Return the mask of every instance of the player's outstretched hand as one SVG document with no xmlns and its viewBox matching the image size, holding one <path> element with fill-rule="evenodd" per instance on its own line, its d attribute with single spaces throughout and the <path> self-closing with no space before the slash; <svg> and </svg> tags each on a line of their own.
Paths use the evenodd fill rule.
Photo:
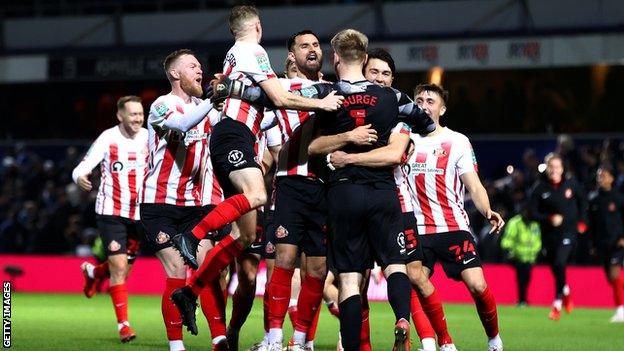
<svg viewBox="0 0 624 351">
<path fill-rule="evenodd" d="M 324 98 L 320 100 L 319 99 L 320 106 L 319 104 L 319 108 L 325 111 L 329 111 L 330 112 L 338 110 L 341 107 L 344 100 L 344 97 L 340 95 L 336 95 L 336 91 L 332 91 Z"/>
<path fill-rule="evenodd" d="M 488 210 L 486 214 L 486 218 L 490 223 L 492 225 L 492 229 L 490 230 L 490 234 L 494 232 L 498 234 L 499 234 L 501 230 L 505 223 L 500 214 L 490 209 L 491 210 Z"/>
<path fill-rule="evenodd" d="M 80 188 L 84 191 L 88 191 L 87 192 L 92 190 L 92 184 L 89 180 L 88 178 L 90 174 L 91 173 L 77 177 L 77 183 Z"/>
<path fill-rule="evenodd" d="M 376 130 L 372 128 L 371 123 L 366 125 L 360 126 L 348 132 L 347 131 L 348 141 L 351 143 L 357 145 L 371 145 L 376 142 L 378 138 Z"/>
</svg>

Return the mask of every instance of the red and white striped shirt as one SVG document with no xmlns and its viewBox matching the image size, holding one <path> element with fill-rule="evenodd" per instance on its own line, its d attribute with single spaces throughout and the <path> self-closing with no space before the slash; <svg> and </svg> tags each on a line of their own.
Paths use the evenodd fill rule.
<svg viewBox="0 0 624 351">
<path fill-rule="evenodd" d="M 209 205 L 217 205 L 224 200 L 224 195 L 221 187 L 218 182 L 213 170 L 213 166 L 210 160 L 210 154 L 208 146 L 205 154 L 203 177 L 202 192 L 202 206 Z M 221 117 L 221 112 L 213 108 L 208 115 L 208 119 L 213 126 Z M 208 140 L 208 144 L 209 146 L 209 138 Z"/>
<path fill-rule="evenodd" d="M 309 160 L 308 147 L 316 135 L 315 131 L 318 126 L 314 112 L 280 109 L 271 111 L 277 119 L 282 136 L 282 146 L 279 156 L 276 173 L 276 177 L 297 175 L 308 177 L 314 177 L 317 175 L 310 168 L 308 162 Z M 306 88 L 318 82 L 313 81 L 297 77 L 292 79 L 279 79 L 285 90 L 292 91 Z"/>
<path fill-rule="evenodd" d="M 265 80 L 276 77 L 271 67 L 269 59 L 267 54 L 263 47 L 258 44 L 237 41 L 234 45 L 227 53 L 223 65 L 223 73 L 231 79 L 241 81 L 247 86 L 257 86 L 257 84 Z M 259 132 L 264 110 L 261 106 L 251 104 L 235 98 L 229 98 L 225 100 L 224 115 L 245 124 L 251 131 L 255 135 Z"/>
<path fill-rule="evenodd" d="M 208 149 L 208 138 L 211 128 L 211 122 L 209 118 L 205 118 L 185 133 L 167 129 L 164 125 L 165 120 L 175 114 L 184 114 L 186 109 L 191 108 L 199 104 L 203 100 L 193 97 L 188 105 L 181 97 L 171 94 L 167 94 L 156 99 L 150 109 L 148 120 L 148 129 L 149 169 L 145 182 L 142 203 L 149 203 L 168 204 L 182 206 L 202 206 L 202 199 L 203 181 Z"/>
<path fill-rule="evenodd" d="M 463 173 L 472 172 L 477 172 L 478 168 L 472 147 L 467 137 L 459 133 L 444 127 L 438 135 L 423 137 L 416 134 L 411 134 L 411 138 L 414 142 L 415 146 L 414 152 L 403 169 L 410 188 L 412 192 L 412 198 L 419 234 L 430 234 L 461 230 L 470 231 L 468 216 L 464 209 L 464 199 L 465 189 L 460 177 Z"/>
<path fill-rule="evenodd" d="M 397 186 L 396 190 L 398 198 L 400 202 L 402 213 L 408 213 L 414 211 L 411 199 L 412 194 L 410 193 L 410 189 L 403 171 L 403 166 L 399 165 L 393 169 L 394 178 Z M 401 133 L 405 134 L 410 135 L 410 129 L 408 125 L 402 122 L 400 122 L 393 128 L 392 133 Z"/>
<path fill-rule="evenodd" d="M 147 168 L 147 162 L 148 152 L 147 147 L 148 131 L 143 127 L 132 140 L 122 134 L 118 126 L 103 131 L 92 145 L 80 163 L 72 172 L 73 179 L 76 183 L 79 176 L 89 174 L 99 163 L 101 172 L 101 180 L 97 195 L 95 210 L 96 214 L 118 216 L 135 220 L 140 220 L 138 208 L 138 195 L 141 191 Z"/>
</svg>

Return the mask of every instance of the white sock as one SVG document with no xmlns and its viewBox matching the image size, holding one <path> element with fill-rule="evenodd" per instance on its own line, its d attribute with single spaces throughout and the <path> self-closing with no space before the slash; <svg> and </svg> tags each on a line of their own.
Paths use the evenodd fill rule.
<svg viewBox="0 0 624 351">
<path fill-rule="evenodd" d="M 277 342 L 282 343 L 283 341 L 283 332 L 281 328 L 271 328 L 270 330 L 269 328 L 268 340 L 269 344 Z"/>
<path fill-rule="evenodd" d="M 555 299 L 553 303 L 553 307 L 557 309 L 557 310 L 561 310 L 562 306 L 562 300 L 560 299 Z"/>
<path fill-rule="evenodd" d="M 185 350 L 185 348 L 182 340 L 170 340 L 169 343 L 170 351 L 178 351 Z"/>
<path fill-rule="evenodd" d="M 498 348 L 500 349 L 503 345 L 502 339 L 500 338 L 500 334 L 497 334 L 496 336 L 488 340 L 488 346 L 494 348 Z"/>
<path fill-rule="evenodd" d="M 305 343 L 306 336 L 306 332 L 296 331 L 296 329 L 293 335 L 293 339 L 294 343 L 301 345 L 304 345 Z"/>
<path fill-rule="evenodd" d="M 624 305 L 619 305 L 621 306 L 617 306 L 616 310 L 616 314 L 624 315 Z"/>
<path fill-rule="evenodd" d="M 118 331 L 119 331 L 125 326 L 130 326 L 129 322 L 127 321 L 125 321 L 121 323 L 118 323 Z"/>
<path fill-rule="evenodd" d="M 422 348 L 423 351 L 436 351 L 436 343 L 435 338 L 425 338 L 421 340 Z"/>
<path fill-rule="evenodd" d="M 94 279 L 94 266 L 90 264 L 87 264 L 86 267 L 87 274 L 89 278 Z"/>
<path fill-rule="evenodd" d="M 221 341 L 226 339 L 226 336 L 224 335 L 220 335 L 212 339 L 212 344 L 217 344 Z"/>
<path fill-rule="evenodd" d="M 299 299 L 295 299 L 291 298 L 289 302 L 289 306 L 288 306 L 289 308 L 295 306 L 297 306 L 298 300 Z"/>
<path fill-rule="evenodd" d="M 312 340 L 305 342 L 305 349 L 314 350 L 314 341 Z"/>
<path fill-rule="evenodd" d="M 563 290 L 563 294 L 564 296 L 568 296 L 570 293 L 570 289 L 568 285 L 566 285 L 568 284 L 564 285 Z"/>
</svg>

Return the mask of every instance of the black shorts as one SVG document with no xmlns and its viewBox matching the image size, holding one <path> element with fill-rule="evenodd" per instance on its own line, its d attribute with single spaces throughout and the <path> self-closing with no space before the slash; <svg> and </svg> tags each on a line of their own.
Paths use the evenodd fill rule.
<svg viewBox="0 0 624 351">
<path fill-rule="evenodd" d="M 407 263 L 418 261 L 423 261 L 424 257 L 423 255 L 422 246 L 419 244 L 417 231 L 416 220 L 414 212 L 405 212 L 402 214 L 403 220 L 403 236 L 405 251 L 407 255 Z"/>
<path fill-rule="evenodd" d="M 601 255 L 603 258 L 603 266 L 607 272 L 611 266 L 619 265 L 620 267 L 624 267 L 624 248 L 620 247 L 608 248 L 610 249 L 601 250 Z"/>
<path fill-rule="evenodd" d="M 382 267 L 392 264 L 405 264 L 407 256 L 404 250 L 404 240 L 401 240 L 403 227 L 401 208 L 395 189 L 380 189 L 368 184 L 356 184 L 345 181 L 331 186 L 327 193 L 328 215 L 331 228 L 333 232 L 330 249 L 332 266 L 338 273 L 353 272 L 363 272 L 370 267 L 373 259 Z"/>
<path fill-rule="evenodd" d="M 134 259 L 138 252 L 140 245 L 140 228 L 139 221 L 132 220 L 124 217 L 109 215 L 102 215 L 96 214 L 96 222 L 99 230 L 106 256 L 122 254 L 127 254 L 129 259 Z"/>
<path fill-rule="evenodd" d="M 291 244 L 296 246 L 309 257 L 324 257 L 327 253 L 326 220 L 327 220 L 326 212 L 325 189 L 324 185 L 320 180 L 299 176 L 277 177 L 276 188 L 275 210 L 273 219 L 274 225 L 274 234 L 276 244 Z"/>
<path fill-rule="evenodd" d="M 430 270 L 430 277 L 434 272 L 434 266 L 438 258 L 441 262 L 447 277 L 456 280 L 461 280 L 461 272 L 466 269 L 483 266 L 476 250 L 476 244 L 472 235 L 467 231 L 460 230 L 443 233 L 420 235 L 419 238 L 424 256 L 423 265 Z"/>
<path fill-rule="evenodd" d="M 145 230 L 147 241 L 155 251 L 158 251 L 171 246 L 170 237 L 176 234 L 189 231 L 199 223 L 201 219 L 215 207 L 214 205 L 201 206 L 179 206 L 167 204 L 140 204 L 141 222 Z M 231 231 L 230 224 L 218 230 L 216 233 L 207 233 L 205 239 L 219 240 Z"/>
<path fill-rule="evenodd" d="M 225 118 L 215 125 L 210 137 L 210 158 L 213 165 L 214 173 L 218 181 L 224 192 L 225 197 L 229 197 L 234 195 L 240 193 L 231 182 L 228 175 L 233 171 L 253 167 L 260 168 L 254 148 L 255 141 L 255 137 L 246 125 L 230 118 Z"/>
</svg>

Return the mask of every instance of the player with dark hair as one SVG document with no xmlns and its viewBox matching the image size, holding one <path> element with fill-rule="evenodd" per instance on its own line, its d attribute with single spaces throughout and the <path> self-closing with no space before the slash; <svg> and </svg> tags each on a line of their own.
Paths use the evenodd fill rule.
<svg viewBox="0 0 624 351">
<path fill-rule="evenodd" d="M 597 171 L 597 183 L 599 188 L 589 194 L 590 225 L 594 246 L 603 262 L 606 275 L 609 282 L 612 286 L 616 310 L 609 322 L 615 323 L 624 323 L 624 276 L 620 275 L 624 262 L 624 197 L 613 185 L 615 178 L 613 168 L 603 164 Z"/>
<path fill-rule="evenodd" d="M 457 280 L 462 280 L 472 294 L 478 313 L 488 337 L 488 350 L 499 351 L 504 348 L 498 330 L 496 304 L 493 295 L 487 286 L 474 240 L 471 233 L 467 216 L 463 207 L 464 187 L 468 189 L 478 210 L 492 225 L 492 231 L 499 232 L 504 223 L 499 214 L 491 210 L 486 192 L 477 176 L 477 165 L 469 140 L 463 135 L 441 126 L 439 121 L 441 116 L 446 112 L 447 92 L 437 85 L 427 84 L 417 86 L 415 93 L 416 102 L 435 121 L 435 130 L 429 133 L 411 133 L 410 137 L 414 144 L 414 151 L 405 166 L 405 175 L 412 190 L 413 202 L 420 243 L 424 254 L 423 269 L 428 276 L 432 274 L 435 261 L 440 258 L 444 270 L 448 277 Z M 379 162 L 382 156 L 369 152 L 362 154 L 353 154 L 347 155 L 334 153 L 330 156 L 333 164 L 338 167 Z"/>
<path fill-rule="evenodd" d="M 393 171 L 402 212 L 406 250 L 408 254 L 407 267 L 407 272 L 413 287 L 411 294 L 411 314 L 424 351 L 435 350 L 435 336 L 438 335 L 438 343 L 441 351 L 452 351 L 456 349 L 449 333 L 441 301 L 435 289 L 422 269 L 423 253 L 420 245 L 418 245 L 415 214 L 411 199 L 415 195 L 409 186 L 401 166 L 396 166 Z M 364 76 L 370 81 L 382 86 L 391 86 L 394 78 L 395 66 L 392 56 L 385 49 L 377 48 L 368 51 L 368 59 L 364 69 Z"/>
<path fill-rule="evenodd" d="M 546 156 L 545 161 L 546 165 L 545 176 L 534 184 L 529 198 L 530 216 L 540 223 L 542 236 L 542 247 L 546 250 L 547 258 L 555 279 L 555 297 L 552 309 L 549 314 L 549 318 L 553 320 L 559 320 L 562 307 L 570 314 L 573 308 L 569 287 L 566 282 L 566 266 L 577 239 L 577 234 L 585 232 L 586 228 L 587 203 L 585 193 L 580 184 L 572 177 L 567 177 L 564 172 L 563 161 L 559 155 L 551 153 Z"/>
<path fill-rule="evenodd" d="M 84 292 L 88 298 L 95 294 L 96 278 L 102 279 L 110 277 L 110 285 L 109 290 L 117 319 L 120 339 L 124 343 L 133 340 L 136 336 L 128 321 L 128 292 L 126 280 L 139 247 L 139 225 L 138 195 L 141 191 L 144 175 L 147 169 L 147 130 L 143 128 L 144 112 L 139 96 L 124 96 L 117 101 L 117 113 L 118 125 L 103 132 L 92 145 L 81 162 L 72 172 L 73 179 L 83 191 L 91 191 L 92 185 L 89 179 L 92 170 L 99 165 L 102 175 L 97 197 L 95 211 L 98 226 L 107 258 L 106 262 L 96 267 L 86 261 L 81 265 L 86 281 Z"/>
<path fill-rule="evenodd" d="M 371 150 L 372 157 L 383 157 L 381 161 L 338 169 L 329 174 L 327 199 L 330 226 L 334 235 L 331 242 L 332 264 L 339 274 L 340 285 L 339 302 L 342 346 L 347 350 L 360 350 L 361 342 L 360 335 L 362 324 L 362 300 L 360 294 L 364 274 L 374 258 L 382 267 L 388 283 L 388 296 L 396 318 L 394 350 L 409 350 L 409 296 L 410 284 L 405 268 L 406 252 L 401 246 L 401 210 L 391 169 L 393 165 L 399 164 L 409 140 L 405 123 L 398 124 L 398 116 L 405 106 L 409 106 L 409 115 L 419 122 L 415 124 L 422 128 L 429 126 L 430 119 L 412 103 L 400 104 L 401 94 L 388 87 L 381 87 L 366 81 L 362 73 L 366 61 L 368 40 L 365 35 L 349 28 L 336 34 L 331 42 L 334 52 L 334 65 L 341 82 L 336 84 L 345 96 L 344 108 L 338 112 L 336 118 L 323 118 L 325 136 L 315 139 L 308 149 L 311 154 L 327 154 L 336 150 L 363 152 Z M 377 138 L 370 137 L 366 145 L 354 145 L 347 142 L 344 133 L 366 124 L 375 129 Z M 331 167 L 331 156 L 327 158 Z"/>
<path fill-rule="evenodd" d="M 214 166 L 214 170 L 227 198 L 190 231 L 183 231 L 174 237 L 174 243 L 185 262 L 194 268 L 198 267 L 196 257 L 199 240 L 207 233 L 235 220 L 238 230 L 227 236 L 216 245 L 206 257 L 202 265 L 193 275 L 185 288 L 176 291 L 171 297 L 183 314 L 184 323 L 196 334 L 194 301 L 204 287 L 217 279 L 221 271 L 229 265 L 248 246 L 254 242 L 256 233 L 256 213 L 252 210 L 265 204 L 267 197 L 261 170 L 255 159 L 254 145 L 263 115 L 263 107 L 231 96 L 226 100 L 222 119 L 212 130 L 210 141 L 211 160 Z M 259 45 L 262 35 L 262 27 L 257 9 L 252 6 L 236 6 L 230 12 L 229 25 L 236 42 L 226 55 L 224 63 L 224 74 L 230 78 L 242 80 L 245 86 L 259 86 L 276 107 L 303 110 L 312 110 L 316 109 L 333 111 L 341 106 L 342 97 L 330 94 L 323 99 L 309 99 L 288 92 L 282 88 L 271 67 L 266 51 Z"/>
</svg>

